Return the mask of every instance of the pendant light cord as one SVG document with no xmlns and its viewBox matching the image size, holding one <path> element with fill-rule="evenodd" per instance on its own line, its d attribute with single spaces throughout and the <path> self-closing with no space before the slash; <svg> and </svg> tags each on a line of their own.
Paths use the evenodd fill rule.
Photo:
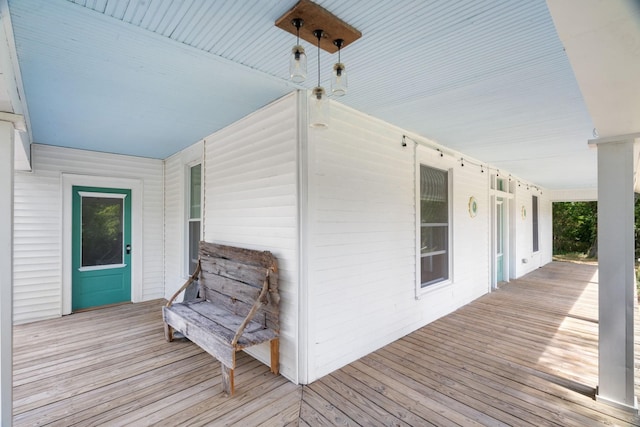
<svg viewBox="0 0 640 427">
<path fill-rule="evenodd" d="M 318 32 L 317 39 L 318 37 L 318 50 L 317 57 L 318 79 L 318 85 L 316 86 L 320 87 L 320 41 L 322 36 L 322 32 Z"/>
</svg>

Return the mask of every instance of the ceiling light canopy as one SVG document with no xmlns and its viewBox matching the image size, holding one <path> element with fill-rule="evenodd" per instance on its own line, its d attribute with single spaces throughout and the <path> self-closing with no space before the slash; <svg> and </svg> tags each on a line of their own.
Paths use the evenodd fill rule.
<svg viewBox="0 0 640 427">
<path fill-rule="evenodd" d="M 345 48 L 357 40 L 362 36 L 361 32 L 351 26 L 320 6 L 308 0 L 300 0 L 295 6 L 275 21 L 275 25 L 279 28 L 285 31 L 297 36 L 313 45 L 317 43 L 313 30 L 322 29 L 325 35 L 324 38 L 331 41 L 339 39 L 343 40 L 341 48 Z M 321 48 L 331 54 L 338 52 L 338 47 L 332 43 L 325 43 Z M 300 19 L 304 21 L 304 25 L 298 29 L 292 22 L 295 19 Z"/>
<path fill-rule="evenodd" d="M 338 51 L 338 61 L 333 67 L 331 82 L 331 91 L 334 96 L 344 96 L 347 91 L 347 80 L 346 67 L 341 61 L 340 53 L 342 49 L 361 37 L 360 32 L 325 9 L 308 0 L 300 0 L 295 6 L 276 21 L 275 25 L 284 30 L 296 35 L 297 43 L 292 49 L 290 59 L 290 78 L 295 83 L 303 83 L 307 75 L 305 50 L 300 44 L 300 38 L 317 45 L 318 54 L 317 56 L 318 76 L 317 86 L 312 89 L 309 99 L 309 122 L 311 127 L 322 128 L 328 127 L 329 113 L 329 103 L 325 89 L 321 85 L 320 62 L 320 48 L 332 54 Z M 321 44 L 323 38 L 333 42 Z"/>
</svg>

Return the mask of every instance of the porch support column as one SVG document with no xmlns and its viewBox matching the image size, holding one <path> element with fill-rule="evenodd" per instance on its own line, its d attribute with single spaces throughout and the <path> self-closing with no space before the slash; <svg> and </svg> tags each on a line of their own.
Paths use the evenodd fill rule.
<svg viewBox="0 0 640 427">
<path fill-rule="evenodd" d="M 634 394 L 634 288 L 635 284 L 634 263 L 634 207 L 635 135 L 591 141 L 598 147 L 598 249 L 599 271 L 599 383 L 597 391 L 597 400 L 606 402 L 614 406 L 636 411 L 637 403 Z"/>
<path fill-rule="evenodd" d="M 12 294 L 13 272 L 13 187 L 14 165 L 14 124 L 6 121 L 0 121 L 0 426 L 12 426 L 12 315 L 13 301 Z"/>
</svg>

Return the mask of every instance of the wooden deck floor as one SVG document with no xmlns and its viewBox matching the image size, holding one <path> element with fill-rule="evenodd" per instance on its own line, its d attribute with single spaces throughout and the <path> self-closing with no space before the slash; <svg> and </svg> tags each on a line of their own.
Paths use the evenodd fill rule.
<svg viewBox="0 0 640 427">
<path fill-rule="evenodd" d="M 304 426 L 341 425 L 492 425 L 543 426 L 640 425 L 640 418 L 593 400 L 597 378 L 597 269 L 593 266 L 555 262 L 484 297 L 304 388 L 269 373 L 268 367 L 243 354 L 236 375 L 236 395 L 230 399 L 221 394 L 219 364 L 190 342 L 164 342 L 159 301 L 114 307 L 15 327 L 14 346 L 14 426 L 51 425 L 244 425 L 300 425 Z M 636 338 L 636 355 L 640 354 L 639 342 Z"/>
</svg>

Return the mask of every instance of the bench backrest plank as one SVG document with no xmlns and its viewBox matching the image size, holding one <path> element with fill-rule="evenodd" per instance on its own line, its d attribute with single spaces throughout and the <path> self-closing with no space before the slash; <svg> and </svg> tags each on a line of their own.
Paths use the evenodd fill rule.
<svg viewBox="0 0 640 427">
<path fill-rule="evenodd" d="M 235 314 L 244 316 L 248 313 L 261 291 L 265 280 L 268 280 L 269 291 L 267 295 L 267 303 L 259 309 L 252 320 L 263 323 L 265 327 L 279 332 L 279 309 L 278 270 L 276 258 L 269 251 L 259 251 L 210 243 L 201 241 L 199 253 L 201 266 L 199 285 L 201 297 L 218 305 Z"/>
</svg>

